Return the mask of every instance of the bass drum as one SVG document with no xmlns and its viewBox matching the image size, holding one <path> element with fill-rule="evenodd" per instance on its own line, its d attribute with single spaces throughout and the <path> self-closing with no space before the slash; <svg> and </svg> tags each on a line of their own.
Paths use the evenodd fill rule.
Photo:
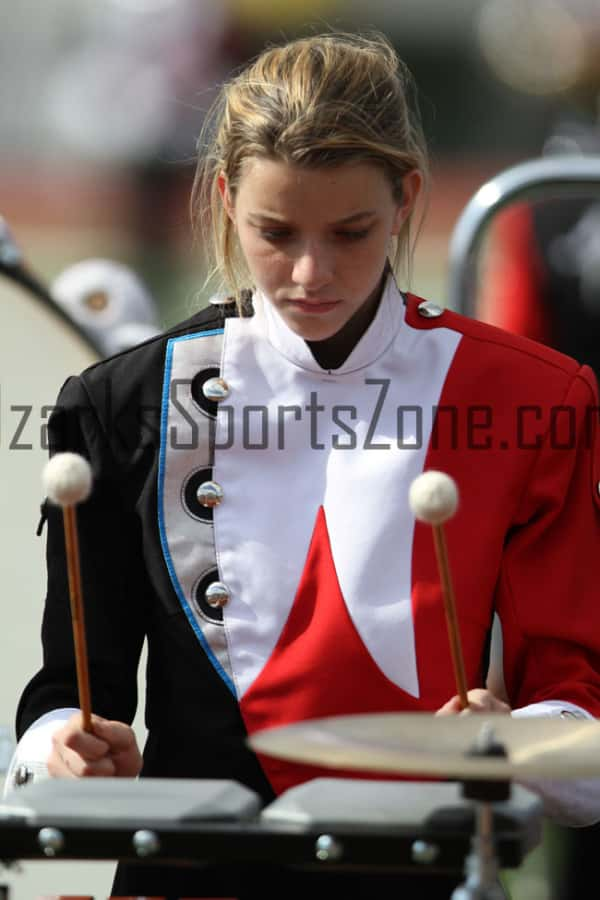
<svg viewBox="0 0 600 900">
<path fill-rule="evenodd" d="M 0 680 L 0 788 L 14 741 L 14 717 L 20 694 L 25 684 L 41 666 L 40 626 L 45 592 L 45 537 L 36 536 L 43 496 L 41 474 L 47 460 L 46 429 L 49 413 L 64 380 L 98 360 L 98 353 L 77 332 L 24 290 L 5 279 L 0 279 L 0 547 L 0 583 L 2 587 L 2 602 L 0 606 L 0 642 L 3 676 Z M 33 897 L 55 893 L 109 895 L 114 867 L 113 863 L 56 863 L 52 865 L 38 862 L 25 864 L 19 873 L 0 869 L 0 886 L 8 885 L 10 900 L 29 900 Z M 136 722 L 139 740 L 143 741 L 142 722 Z M 139 705 L 143 710 L 143 693 Z"/>
</svg>

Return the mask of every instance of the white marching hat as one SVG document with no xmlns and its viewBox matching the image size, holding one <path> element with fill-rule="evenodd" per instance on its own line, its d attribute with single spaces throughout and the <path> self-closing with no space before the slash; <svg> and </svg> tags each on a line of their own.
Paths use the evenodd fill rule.
<svg viewBox="0 0 600 900">
<path fill-rule="evenodd" d="M 107 356 L 121 351 L 159 333 L 158 312 L 155 301 L 139 277 L 126 265 L 106 259 L 92 258 L 75 263 L 60 273 L 51 285 L 50 291 L 54 299 L 64 312 L 88 334 L 103 354 Z"/>
</svg>

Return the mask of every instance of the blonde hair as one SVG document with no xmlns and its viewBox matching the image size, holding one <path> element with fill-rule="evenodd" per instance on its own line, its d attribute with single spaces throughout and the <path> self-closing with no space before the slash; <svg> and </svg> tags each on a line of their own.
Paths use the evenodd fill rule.
<svg viewBox="0 0 600 900">
<path fill-rule="evenodd" d="M 254 156 L 273 159 L 305 167 L 328 167 L 350 162 L 368 162 L 381 166 L 389 180 L 395 201 L 402 202 L 402 177 L 416 168 L 427 179 L 428 159 L 410 73 L 386 38 L 379 34 L 364 36 L 332 33 L 298 39 L 284 45 L 269 48 L 223 87 L 206 120 L 198 145 L 199 159 L 191 196 L 191 211 L 194 228 L 201 233 L 209 263 L 209 278 L 219 278 L 219 289 L 239 295 L 240 289 L 248 286 L 248 271 L 218 189 L 218 176 L 224 175 L 233 198 L 246 160 Z M 391 265 L 397 273 L 405 262 L 409 274 L 411 259 L 411 213 L 396 241 Z"/>
</svg>

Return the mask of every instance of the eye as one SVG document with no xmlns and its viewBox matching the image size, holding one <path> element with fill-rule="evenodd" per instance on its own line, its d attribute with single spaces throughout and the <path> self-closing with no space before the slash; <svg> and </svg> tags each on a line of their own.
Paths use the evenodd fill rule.
<svg viewBox="0 0 600 900">
<path fill-rule="evenodd" d="M 280 242 L 290 238 L 291 232 L 287 229 L 260 229 L 260 236 L 265 240 L 272 242 Z"/>
<path fill-rule="evenodd" d="M 336 232 L 336 237 L 349 242 L 362 240 L 368 236 L 370 229 L 363 229 L 361 230 L 350 230 L 340 231 Z"/>
</svg>

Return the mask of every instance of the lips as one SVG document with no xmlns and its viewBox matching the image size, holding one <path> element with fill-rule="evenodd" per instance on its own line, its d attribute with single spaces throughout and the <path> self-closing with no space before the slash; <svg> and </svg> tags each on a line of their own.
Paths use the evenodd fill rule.
<svg viewBox="0 0 600 900">
<path fill-rule="evenodd" d="M 299 310 L 310 314 L 313 313 L 315 314 L 328 312 L 338 306 L 340 302 L 339 300 L 315 300 L 289 299 L 288 302 L 292 307 Z"/>
</svg>

